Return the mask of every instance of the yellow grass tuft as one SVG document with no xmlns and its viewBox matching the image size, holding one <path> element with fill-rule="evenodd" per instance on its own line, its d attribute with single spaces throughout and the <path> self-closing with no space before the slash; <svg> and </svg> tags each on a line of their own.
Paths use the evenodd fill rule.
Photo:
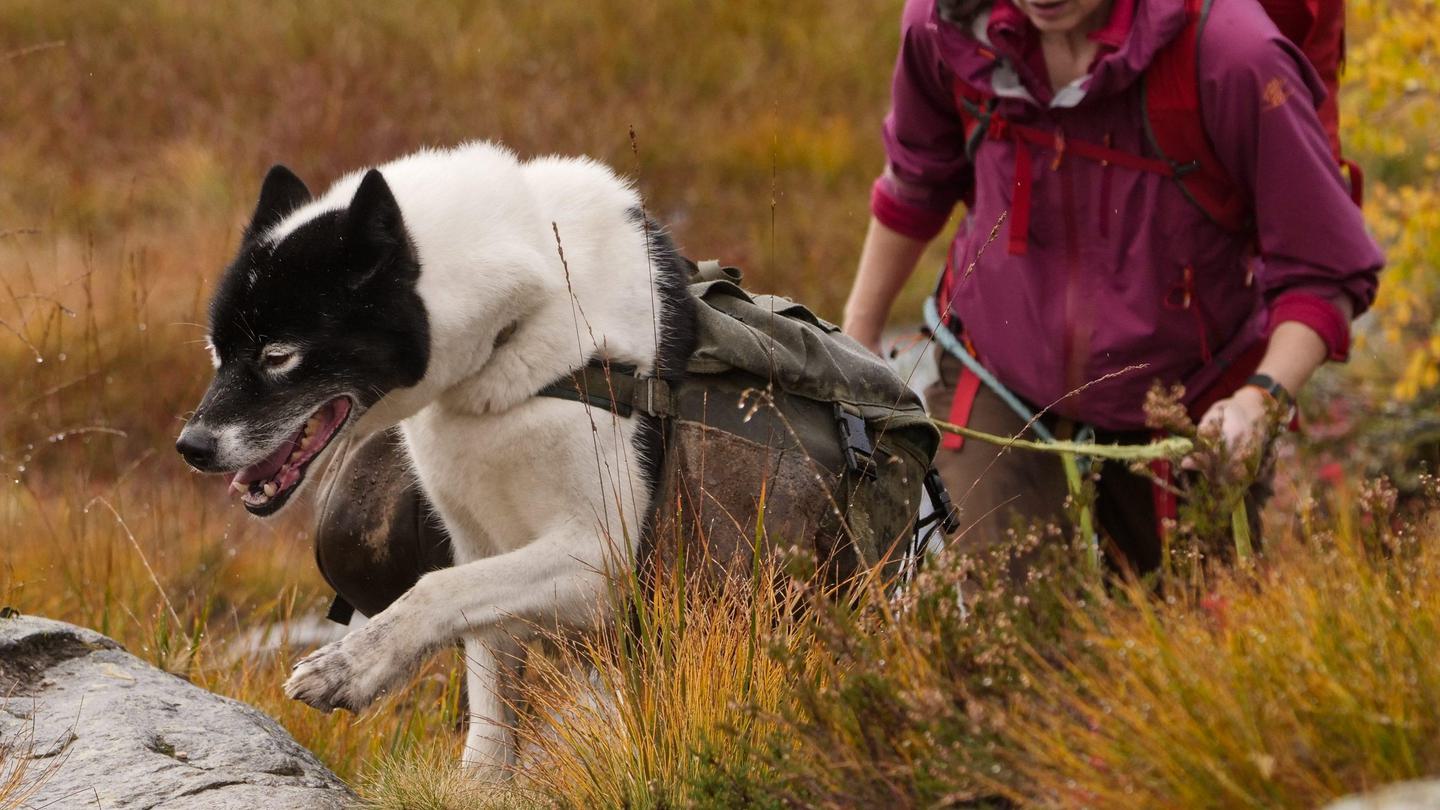
<svg viewBox="0 0 1440 810">
<path fill-rule="evenodd" d="M 637 808 L 707 806 L 721 795 L 732 801 L 753 798 L 735 794 L 724 776 L 756 766 L 759 749 L 773 742 L 777 715 L 787 702 L 788 672 L 776 655 L 805 656 L 813 641 L 798 611 L 808 598 L 801 583 L 784 578 L 773 563 L 758 566 L 751 578 L 738 577 L 702 591 L 678 576 L 666 575 L 651 588 L 632 576 L 620 578 L 616 588 L 620 619 L 597 637 L 575 640 L 562 654 L 537 659 L 522 734 L 526 747 L 519 775 L 521 782 L 565 807 L 623 806 Z"/>
<path fill-rule="evenodd" d="M 1433 699 L 1440 687 L 1440 560 L 1434 516 L 1397 530 L 1373 524 L 1390 519 L 1386 511 L 1353 510 L 1354 524 L 1369 520 L 1378 544 L 1358 527 L 1297 537 L 1272 552 L 1264 569 L 1252 575 L 1230 571 L 1203 591 L 1171 593 L 1163 602 L 1132 584 L 1103 612 L 1074 611 L 1075 637 L 1063 656 L 1031 658 L 1027 671 L 1035 686 L 1013 708 L 1002 734 L 1011 747 L 1007 759 L 1037 804 L 1049 806 L 1242 807 L 1308 807 L 1365 787 L 1440 773 L 1440 707 Z"/>
</svg>

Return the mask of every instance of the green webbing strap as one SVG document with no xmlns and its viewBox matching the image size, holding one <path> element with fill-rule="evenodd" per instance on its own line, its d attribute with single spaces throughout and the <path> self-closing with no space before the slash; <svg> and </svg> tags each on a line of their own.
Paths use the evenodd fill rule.
<svg viewBox="0 0 1440 810">
<path fill-rule="evenodd" d="M 586 404 L 612 412 L 622 417 L 629 417 L 636 411 L 656 417 L 667 417 L 673 415 L 674 409 L 669 385 L 664 379 L 635 376 L 633 369 L 616 365 L 606 365 L 600 361 L 592 361 L 589 365 L 575 371 L 571 376 L 552 383 L 539 391 L 538 395 Z"/>
</svg>

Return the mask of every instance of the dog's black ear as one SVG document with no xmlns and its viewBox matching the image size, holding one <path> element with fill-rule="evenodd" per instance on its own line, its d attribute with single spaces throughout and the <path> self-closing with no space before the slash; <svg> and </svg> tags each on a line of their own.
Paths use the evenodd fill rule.
<svg viewBox="0 0 1440 810">
<path fill-rule="evenodd" d="M 357 274 L 352 284 L 357 286 L 393 261 L 409 255 L 410 243 L 399 205 L 388 184 L 379 170 L 371 169 L 363 178 L 346 215 L 346 238 L 351 255 L 352 271 Z"/>
<path fill-rule="evenodd" d="M 400 208 L 388 184 L 378 169 L 371 169 L 364 176 L 351 203 L 347 216 L 348 226 L 348 235 L 374 248 L 392 248 L 404 244 L 407 239 Z"/>
<path fill-rule="evenodd" d="M 245 231 L 245 241 L 251 241 L 278 223 L 285 216 L 313 198 L 310 191 L 301 179 L 285 166 L 276 163 L 267 173 L 263 181 L 260 196 L 250 222 Z"/>
</svg>

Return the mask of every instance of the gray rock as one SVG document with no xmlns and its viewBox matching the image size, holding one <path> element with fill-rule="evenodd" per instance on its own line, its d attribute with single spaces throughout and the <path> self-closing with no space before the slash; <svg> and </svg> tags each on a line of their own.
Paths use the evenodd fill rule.
<svg viewBox="0 0 1440 810">
<path fill-rule="evenodd" d="M 345 808 L 354 797 L 345 785 L 268 716 L 246 704 L 209 693 L 180 678 L 151 667 L 94 631 L 38 617 L 0 618 L 0 744 L 17 745 L 28 774 L 44 774 L 38 792 L 29 795 L 21 808 L 99 808 L 110 810 L 324 810 Z"/>
<path fill-rule="evenodd" d="M 1440 807 L 1440 781 L 1412 781 L 1388 786 L 1367 794 L 1344 798 L 1328 806 L 1325 810 L 1432 810 Z"/>
</svg>

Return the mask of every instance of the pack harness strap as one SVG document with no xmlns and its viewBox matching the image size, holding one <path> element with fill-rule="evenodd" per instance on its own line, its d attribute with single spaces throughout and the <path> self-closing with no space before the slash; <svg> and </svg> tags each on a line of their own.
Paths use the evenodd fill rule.
<svg viewBox="0 0 1440 810">
<path fill-rule="evenodd" d="M 633 367 L 595 359 L 570 375 L 541 389 L 537 395 L 586 404 L 612 412 L 621 417 L 629 417 L 637 412 L 660 418 L 672 416 L 675 412 L 672 392 L 669 383 L 662 378 L 637 376 Z"/>
</svg>

